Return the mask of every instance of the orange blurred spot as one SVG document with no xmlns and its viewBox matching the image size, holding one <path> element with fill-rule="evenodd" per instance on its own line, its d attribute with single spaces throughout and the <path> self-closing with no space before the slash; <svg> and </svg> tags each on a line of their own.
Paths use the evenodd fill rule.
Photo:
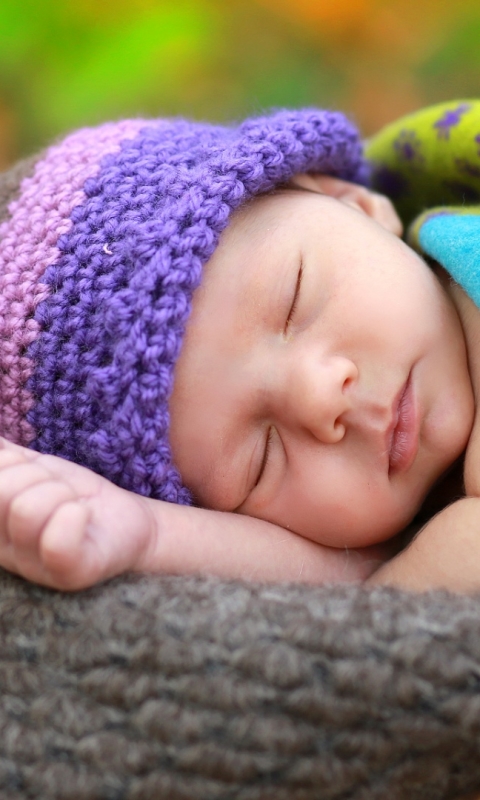
<svg viewBox="0 0 480 800">
<path fill-rule="evenodd" d="M 306 22 L 314 27 L 318 32 L 332 35 L 349 33 L 359 26 L 363 27 L 373 12 L 375 0 L 258 0 L 261 4 L 275 11 L 301 22 Z"/>
<path fill-rule="evenodd" d="M 426 48 L 438 32 L 444 30 L 459 16 L 458 4 L 431 0 L 255 0 L 260 4 L 294 24 L 300 25 L 307 33 L 321 40 L 323 44 L 358 49 L 371 49 L 404 57 L 404 48 L 412 53 Z M 460 0 L 466 9 L 478 7 L 478 0 Z"/>
</svg>

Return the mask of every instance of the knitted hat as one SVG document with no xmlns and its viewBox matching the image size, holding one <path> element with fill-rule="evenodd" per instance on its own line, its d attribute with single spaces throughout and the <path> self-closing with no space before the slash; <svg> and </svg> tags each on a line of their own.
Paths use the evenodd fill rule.
<svg viewBox="0 0 480 800">
<path fill-rule="evenodd" d="M 168 401 L 172 389 L 174 368 L 191 306 L 192 293 L 201 281 L 202 267 L 211 256 L 234 209 L 253 196 L 273 189 L 301 171 L 322 172 L 362 183 L 367 178 L 357 131 L 341 114 L 325 111 L 305 110 L 249 119 L 237 127 L 221 127 L 179 120 L 125 121 L 75 132 L 34 159 L 22 163 L 0 179 L 0 434 L 18 443 L 83 464 L 125 488 L 144 495 L 186 504 L 191 497 L 171 459 Z"/>
</svg>

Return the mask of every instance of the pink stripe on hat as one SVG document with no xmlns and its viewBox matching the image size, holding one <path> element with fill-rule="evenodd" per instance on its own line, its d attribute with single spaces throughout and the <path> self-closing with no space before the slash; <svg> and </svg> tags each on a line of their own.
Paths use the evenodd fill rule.
<svg viewBox="0 0 480 800">
<path fill-rule="evenodd" d="M 19 197 L 9 205 L 9 218 L 0 225 L 0 434 L 22 445 L 28 445 L 34 438 L 33 430 L 25 417 L 34 402 L 25 385 L 32 373 L 33 366 L 25 352 L 29 344 L 38 337 L 39 327 L 33 316 L 36 307 L 50 293 L 50 287 L 40 283 L 46 269 L 58 259 L 59 253 L 57 246 L 58 238 L 71 229 L 70 215 L 74 207 L 84 202 L 83 186 L 87 179 L 97 174 L 103 157 L 119 150 L 121 141 L 134 138 L 145 125 L 144 120 L 127 120 L 117 123 L 110 123 L 95 129 L 82 129 L 69 136 L 58 145 L 48 149 L 45 156 L 35 166 L 33 175 L 22 180 Z"/>
</svg>

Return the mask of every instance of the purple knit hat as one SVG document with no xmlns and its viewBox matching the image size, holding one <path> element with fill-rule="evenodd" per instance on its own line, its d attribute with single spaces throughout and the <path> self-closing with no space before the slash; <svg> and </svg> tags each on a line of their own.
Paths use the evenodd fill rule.
<svg viewBox="0 0 480 800">
<path fill-rule="evenodd" d="M 315 110 L 281 112 L 247 121 L 237 127 L 221 127 L 179 120 L 127 121 L 81 130 L 0 178 L 0 434 L 16 442 L 88 466 L 121 486 L 144 495 L 180 503 L 190 503 L 191 497 L 171 459 L 168 402 L 173 383 L 173 373 L 191 306 L 192 295 L 234 209 L 253 196 L 273 189 L 299 172 L 320 172 L 362 183 L 367 179 L 357 130 L 339 113 Z"/>
</svg>

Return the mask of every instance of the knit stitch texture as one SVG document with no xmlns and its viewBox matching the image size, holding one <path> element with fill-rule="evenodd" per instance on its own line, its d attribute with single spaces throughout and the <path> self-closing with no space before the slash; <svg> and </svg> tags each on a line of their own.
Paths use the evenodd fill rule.
<svg viewBox="0 0 480 800">
<path fill-rule="evenodd" d="M 47 799 L 52 800 L 455 800 L 480 788 L 480 599 L 449 595 L 443 592 L 417 596 L 392 590 L 349 587 L 264 586 L 187 577 L 126 578 L 74 595 L 61 595 L 0 573 L 0 797 L 9 800 Z"/>
</svg>

